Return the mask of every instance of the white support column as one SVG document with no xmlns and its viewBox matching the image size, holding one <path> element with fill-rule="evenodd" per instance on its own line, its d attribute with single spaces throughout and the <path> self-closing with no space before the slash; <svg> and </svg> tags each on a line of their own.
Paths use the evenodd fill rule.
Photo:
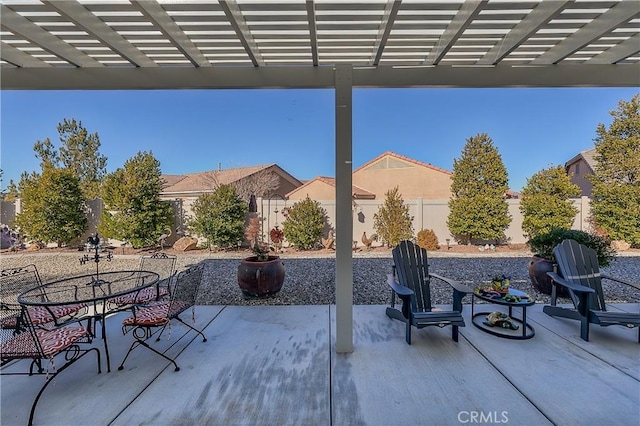
<svg viewBox="0 0 640 426">
<path fill-rule="evenodd" d="M 352 66 L 348 64 L 340 64 L 335 67 L 335 94 L 336 168 L 335 172 L 336 180 L 336 352 L 341 353 L 353 352 L 353 274 L 352 251 L 353 228 L 352 207 L 352 73 Z"/>
</svg>

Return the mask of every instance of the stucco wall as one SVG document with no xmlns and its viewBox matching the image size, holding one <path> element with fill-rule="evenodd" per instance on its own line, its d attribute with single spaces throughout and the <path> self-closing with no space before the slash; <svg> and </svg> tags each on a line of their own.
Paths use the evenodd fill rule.
<svg viewBox="0 0 640 426">
<path fill-rule="evenodd" d="M 20 205 L 20 200 L 16 200 L 15 202 L 7 201 L 0 201 L 0 223 L 11 227 L 16 215 L 19 211 Z"/>
<path fill-rule="evenodd" d="M 409 208 L 409 213 L 413 218 L 414 236 L 422 229 L 433 229 L 438 238 L 441 245 L 446 245 L 446 239 L 450 239 L 450 244 L 456 244 L 446 225 L 449 212 L 448 205 L 448 199 L 432 200 L 426 200 L 421 198 L 411 199 L 405 199 L 405 203 Z M 385 200 L 356 200 L 353 210 L 353 236 L 352 240 L 357 242 L 358 246 L 362 246 L 361 236 L 366 232 L 368 237 L 375 233 L 373 216 Z M 519 209 L 520 199 L 508 199 L 508 203 L 512 221 L 505 233 L 509 242 L 514 244 L 525 243 L 527 239 L 522 230 L 522 215 Z M 574 220 L 573 229 L 588 230 L 589 226 L 587 219 L 589 215 L 589 200 L 586 196 L 572 201 L 579 211 Z M 335 226 L 335 200 L 320 200 L 321 206 L 326 209 L 330 228 Z M 269 223 L 265 221 L 265 227 Z"/>
<path fill-rule="evenodd" d="M 285 179 L 281 176 L 277 176 L 279 177 L 279 186 L 277 190 L 278 194 L 283 196 L 283 197 L 288 193 L 299 187 L 299 185 L 296 185 Z"/>
<path fill-rule="evenodd" d="M 424 199 L 447 199 L 450 197 L 451 175 L 445 173 L 440 171 L 414 165 L 406 167 L 398 168 L 375 169 L 370 167 L 354 172 L 352 179 L 354 185 L 360 187 L 376 194 L 376 199 L 384 199 L 384 194 L 389 190 L 397 186 L 404 199 L 410 199 L 420 197 Z"/>
<path fill-rule="evenodd" d="M 308 194 L 311 199 L 320 200 L 335 199 L 335 187 L 332 186 L 324 182 L 317 180 L 310 182 L 305 186 L 301 187 L 296 191 L 288 196 L 291 201 L 295 201 L 305 199 Z"/>
<path fill-rule="evenodd" d="M 446 239 L 450 239 L 450 244 L 455 244 L 455 240 L 450 234 L 446 224 L 449 212 L 448 205 L 448 199 L 428 200 L 422 198 L 404 199 L 409 208 L 409 213 L 413 218 L 414 236 L 422 229 L 433 229 L 437 236 L 441 245 L 446 245 Z M 358 246 L 362 246 L 362 236 L 365 231 L 368 237 L 375 233 L 373 216 L 385 200 L 356 200 L 352 210 L 353 218 L 353 232 L 352 241 L 356 241 Z M 262 219 L 263 238 L 267 240 L 270 229 L 277 225 L 282 229 L 281 225 L 287 219 L 283 213 L 283 208 L 292 206 L 297 200 L 267 199 L 257 198 L 258 214 Z M 505 233 L 510 243 L 525 243 L 527 239 L 524 235 L 521 227 L 522 223 L 522 216 L 519 210 L 519 199 L 509 199 L 507 203 L 513 220 Z M 189 218 L 193 216 L 192 205 L 196 198 L 185 197 L 182 202 L 182 216 L 178 215 L 180 210 L 178 204 L 173 200 L 176 213 L 175 227 L 171 238 L 167 239 L 167 243 L 171 244 L 179 237 L 176 232 Z M 583 197 L 572 200 L 578 211 L 573 224 L 573 229 L 584 230 L 589 230 L 588 218 L 590 213 L 589 197 Z M 94 233 L 100 217 L 101 207 L 101 199 L 91 201 L 89 205 L 88 228 L 82 238 L 86 239 L 87 235 Z M 335 200 L 318 200 L 327 213 L 328 221 L 328 228 L 334 228 L 336 215 Z M 8 217 L 12 209 L 3 202 L 3 220 L 10 224 L 14 217 Z M 110 240 L 111 244 L 118 246 L 121 242 L 114 240 Z M 21 211 L 16 207 L 16 214 Z M 341 237 L 336 234 L 336 239 Z"/>
<path fill-rule="evenodd" d="M 592 193 L 592 186 L 591 182 L 586 178 L 591 172 L 589 167 L 587 163 L 581 158 L 580 160 L 572 164 L 568 168 L 567 173 L 569 174 L 571 182 L 579 186 L 581 190 L 581 195 L 584 196 L 590 197 Z"/>
</svg>

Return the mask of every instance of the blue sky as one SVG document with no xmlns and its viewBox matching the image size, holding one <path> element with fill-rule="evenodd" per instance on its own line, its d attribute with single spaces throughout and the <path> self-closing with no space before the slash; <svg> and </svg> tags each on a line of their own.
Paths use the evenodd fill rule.
<svg viewBox="0 0 640 426">
<path fill-rule="evenodd" d="M 12 178 L 17 182 L 22 171 L 39 171 L 39 160 L 34 157 L 33 144 L 48 137 L 59 147 L 56 125 L 65 118 L 79 119 L 89 131 L 99 133 L 102 153 L 108 157 L 107 170 L 113 172 L 139 151 L 151 151 L 160 162 L 163 173 L 180 174 L 216 169 L 219 163 L 225 168 L 276 163 L 299 179 L 310 179 L 318 175 L 334 176 L 334 98 L 332 90 L 177 90 L 173 91 L 1 91 L 1 167 L 4 171 L 3 188 Z M 509 186 L 518 192 L 533 173 L 551 165 L 563 164 L 579 152 L 593 147 L 598 123 L 611 124 L 610 111 L 616 109 L 619 100 L 628 100 L 640 90 L 636 88 L 564 88 L 560 89 L 355 89 L 353 95 L 353 161 L 354 169 L 388 150 L 452 171 L 454 158 L 459 158 L 466 139 L 482 132 L 488 133 L 501 155 L 509 174 Z"/>
</svg>

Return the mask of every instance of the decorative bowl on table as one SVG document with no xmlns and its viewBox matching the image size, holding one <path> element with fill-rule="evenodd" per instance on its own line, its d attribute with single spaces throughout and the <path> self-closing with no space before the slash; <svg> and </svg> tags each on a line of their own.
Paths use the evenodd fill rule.
<svg viewBox="0 0 640 426">
<path fill-rule="evenodd" d="M 475 288 L 474 292 L 479 295 L 491 298 L 498 298 L 502 297 L 506 293 L 501 293 L 495 290 L 494 290 L 492 286 L 480 286 Z"/>
</svg>

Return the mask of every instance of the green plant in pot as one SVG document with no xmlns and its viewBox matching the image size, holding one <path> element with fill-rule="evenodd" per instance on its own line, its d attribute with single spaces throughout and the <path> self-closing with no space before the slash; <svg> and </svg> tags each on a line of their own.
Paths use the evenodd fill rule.
<svg viewBox="0 0 640 426">
<path fill-rule="evenodd" d="M 528 272 L 534 288 L 544 294 L 551 294 L 551 280 L 545 273 L 553 271 L 556 260 L 552 249 L 566 239 L 572 239 L 596 251 L 596 253 L 600 267 L 608 266 L 615 257 L 615 251 L 611 246 L 608 238 L 583 231 L 557 228 L 545 233 L 540 234 L 526 242 L 530 248 L 535 254 L 528 266 Z M 568 297 L 568 293 L 562 287 L 558 296 L 563 297 Z"/>
</svg>

